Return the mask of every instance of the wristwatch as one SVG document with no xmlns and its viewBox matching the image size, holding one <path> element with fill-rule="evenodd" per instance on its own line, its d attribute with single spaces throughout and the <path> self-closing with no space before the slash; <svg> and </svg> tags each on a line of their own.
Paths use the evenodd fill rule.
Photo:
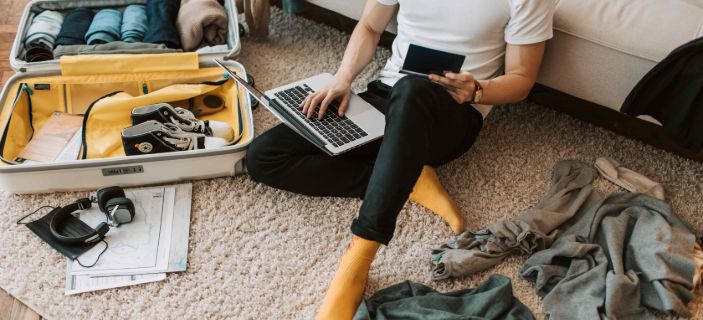
<svg viewBox="0 0 703 320">
<path fill-rule="evenodd" d="M 472 100 L 471 99 L 470 103 L 475 104 L 479 104 L 482 98 L 483 94 L 483 88 L 478 80 L 474 80 L 475 89 L 474 92 Z"/>
</svg>

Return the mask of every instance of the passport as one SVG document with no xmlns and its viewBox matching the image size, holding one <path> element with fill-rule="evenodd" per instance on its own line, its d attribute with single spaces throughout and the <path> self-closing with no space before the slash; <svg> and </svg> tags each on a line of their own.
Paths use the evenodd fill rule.
<svg viewBox="0 0 703 320">
<path fill-rule="evenodd" d="M 465 56 L 428 48 L 413 44 L 410 44 L 402 69 L 399 71 L 402 73 L 427 77 L 430 74 L 444 75 L 444 71 L 460 72 L 465 60 Z"/>
</svg>

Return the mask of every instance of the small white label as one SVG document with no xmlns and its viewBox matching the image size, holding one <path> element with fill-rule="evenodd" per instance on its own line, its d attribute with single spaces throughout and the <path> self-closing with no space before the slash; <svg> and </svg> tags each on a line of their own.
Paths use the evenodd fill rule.
<svg viewBox="0 0 703 320">
<path fill-rule="evenodd" d="M 117 167 L 109 168 L 103 168 L 102 171 L 103 176 L 110 176 L 121 175 L 134 174 L 143 173 L 144 171 L 143 167 L 142 165 L 138 165 L 136 166 Z"/>
</svg>

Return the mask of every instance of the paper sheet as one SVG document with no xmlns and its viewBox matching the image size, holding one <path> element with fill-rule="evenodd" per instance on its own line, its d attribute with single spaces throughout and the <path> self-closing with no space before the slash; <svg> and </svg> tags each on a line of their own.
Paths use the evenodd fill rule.
<svg viewBox="0 0 703 320">
<path fill-rule="evenodd" d="M 82 145 L 82 127 L 80 127 L 68 143 L 57 157 L 55 161 L 56 162 L 73 161 L 78 159 Z"/>
<path fill-rule="evenodd" d="M 175 186 L 176 192 L 171 242 L 171 248 L 169 256 L 169 261 L 168 272 L 174 272 L 185 271 L 187 266 L 187 260 L 189 236 L 189 230 L 191 219 L 192 191 L 192 184 L 180 184 Z"/>
<path fill-rule="evenodd" d="M 54 162 L 82 125 L 83 117 L 78 115 L 54 112 L 46 121 L 42 128 L 34 136 L 27 145 L 20 153 L 18 158 L 45 163 Z"/>
<path fill-rule="evenodd" d="M 83 276 L 75 276 L 67 275 L 65 294 L 68 295 L 94 291 L 110 289 L 129 286 L 146 283 L 160 281 L 166 279 L 166 273 L 155 273 L 157 274 L 135 275 L 99 277 Z"/>
<path fill-rule="evenodd" d="M 173 210 L 175 199 L 175 187 L 157 188 L 133 189 L 126 190 L 126 196 L 134 201 L 136 212 L 134 219 L 131 223 L 121 225 L 117 228 L 111 228 L 107 234 L 105 240 L 109 245 L 107 251 L 101 256 L 96 265 L 90 268 L 85 268 L 74 262 L 70 271 L 70 275 L 114 275 L 160 273 L 167 271 L 173 218 Z M 92 209 L 81 214 L 81 219 L 90 225 L 96 225 L 100 222 L 105 220 L 104 214 L 97 209 L 97 213 Z M 79 257 L 83 264 L 91 263 L 96 260 L 103 247 L 97 246 Z"/>
<path fill-rule="evenodd" d="M 165 195 L 161 212 L 171 212 L 172 217 L 170 238 L 168 242 L 170 246 L 169 250 L 163 250 L 168 253 L 167 259 L 167 272 L 185 271 L 187 266 L 188 243 L 192 200 L 192 184 L 188 183 L 162 188 Z M 96 273 L 81 275 L 73 275 L 73 262 L 69 260 L 67 264 L 65 295 L 69 295 L 128 286 L 150 282 L 160 281 L 166 278 L 166 273 L 156 273 L 138 274 L 145 269 L 128 269 L 132 274 L 105 276 L 114 272 L 114 270 L 106 270 L 104 274 Z M 160 188 L 143 188 L 141 189 L 126 189 L 126 195 L 131 198 L 140 190 L 151 190 Z M 173 188 L 172 196 L 169 200 L 168 188 Z M 103 215 L 101 220 L 97 219 L 96 224 L 105 219 Z M 162 243 L 167 241 L 159 241 L 160 247 Z M 81 256 L 81 261 L 91 261 L 85 260 Z M 113 241 L 107 238 L 108 241 Z"/>
</svg>

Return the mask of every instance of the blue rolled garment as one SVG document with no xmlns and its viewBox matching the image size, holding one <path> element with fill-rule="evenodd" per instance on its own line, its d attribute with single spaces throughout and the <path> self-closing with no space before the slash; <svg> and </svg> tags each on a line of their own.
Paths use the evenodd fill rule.
<svg viewBox="0 0 703 320">
<path fill-rule="evenodd" d="M 305 1 L 303 0 L 284 0 L 282 3 L 282 7 L 283 11 L 291 13 L 299 13 L 304 11 L 305 5 Z"/>
<path fill-rule="evenodd" d="M 57 35 L 59 34 L 63 20 L 63 15 L 56 11 L 45 10 L 41 12 L 34 17 L 26 34 L 24 41 L 25 45 L 32 43 L 40 43 L 44 46 L 49 48 L 50 50 L 54 48 Z"/>
<path fill-rule="evenodd" d="M 146 7 L 148 25 L 146 34 L 143 41 L 149 43 L 164 43 L 168 48 L 181 49 L 181 44 L 180 39 L 175 25 L 180 5 L 180 0 L 148 0 Z"/>
<path fill-rule="evenodd" d="M 85 44 L 85 35 L 93 20 L 95 14 L 91 9 L 85 8 L 77 8 L 68 12 L 64 18 L 61 28 L 56 40 L 56 45 L 78 45 Z"/>
<path fill-rule="evenodd" d="M 123 13 L 121 31 L 121 40 L 128 43 L 141 42 L 143 41 L 147 28 L 147 22 L 146 5 L 134 4 L 126 7 Z"/>
<path fill-rule="evenodd" d="M 85 36 L 86 43 L 90 45 L 94 44 L 107 43 L 120 40 L 121 36 L 122 15 L 120 11 L 113 9 L 103 9 L 98 11 L 93 20 Z"/>
</svg>

